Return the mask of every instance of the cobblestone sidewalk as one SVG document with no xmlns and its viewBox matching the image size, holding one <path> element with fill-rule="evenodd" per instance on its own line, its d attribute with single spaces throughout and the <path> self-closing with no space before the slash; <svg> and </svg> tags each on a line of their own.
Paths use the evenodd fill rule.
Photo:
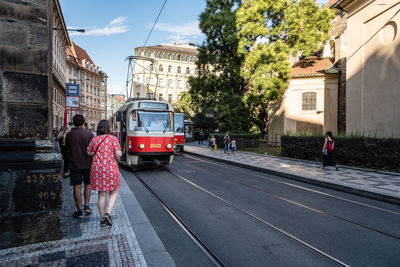
<svg viewBox="0 0 400 267">
<path fill-rule="evenodd" d="M 234 153 L 224 154 L 223 150 L 219 149 L 212 153 L 207 145 L 199 145 L 196 143 L 185 144 L 185 152 L 238 165 L 246 165 L 252 168 L 278 174 L 283 174 L 288 177 L 303 178 L 308 181 L 316 181 L 322 184 L 336 186 L 336 188 L 342 187 L 346 191 L 352 191 L 390 201 L 396 203 L 400 203 L 400 174 L 380 172 L 365 169 L 345 167 L 341 166 L 337 172 L 334 167 L 323 169 L 320 163 L 308 161 L 264 155 L 255 153 L 238 151 Z"/>
<path fill-rule="evenodd" d="M 72 214 L 75 210 L 75 206 L 72 192 L 72 188 L 69 184 L 69 179 L 63 179 L 63 216 L 62 220 L 63 230 L 63 240 L 53 241 L 0 250 L 0 266 L 83 266 L 87 267 L 92 266 L 130 266 L 143 267 L 147 266 L 124 207 L 119 196 L 113 211 L 113 227 L 100 227 L 100 218 L 97 207 L 97 193 L 92 190 L 91 202 L 92 214 L 81 219 L 72 218 Z"/>
</svg>

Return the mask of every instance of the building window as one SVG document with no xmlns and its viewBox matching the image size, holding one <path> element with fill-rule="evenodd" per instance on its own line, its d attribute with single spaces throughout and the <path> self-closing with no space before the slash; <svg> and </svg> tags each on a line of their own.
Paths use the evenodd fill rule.
<svg viewBox="0 0 400 267">
<path fill-rule="evenodd" d="M 177 68 L 177 73 L 181 73 L 181 67 L 179 65 Z"/>
<path fill-rule="evenodd" d="M 302 110 L 316 110 L 316 96 L 317 94 L 312 92 L 308 92 L 306 93 L 302 93 Z"/>
<path fill-rule="evenodd" d="M 186 59 L 187 62 L 190 62 L 190 56 L 187 56 Z"/>
<path fill-rule="evenodd" d="M 162 72 L 163 72 L 163 65 L 160 65 L 159 67 L 159 71 Z"/>
<path fill-rule="evenodd" d="M 146 98 L 151 99 L 153 99 L 153 93 L 146 93 Z"/>
<path fill-rule="evenodd" d="M 154 71 L 154 67 L 152 63 L 150 66 L 150 71 Z"/>
<path fill-rule="evenodd" d="M 163 101 L 163 94 L 159 94 L 159 101 Z"/>
<path fill-rule="evenodd" d="M 168 102 L 171 103 L 172 101 L 172 94 L 168 94 Z"/>
<path fill-rule="evenodd" d="M 174 80 L 170 79 L 168 81 L 168 87 L 170 88 L 174 87 L 171 85 L 173 85 L 173 81 Z"/>
<path fill-rule="evenodd" d="M 182 88 L 182 81 L 180 80 L 177 81 L 177 86 L 178 88 Z"/>
<path fill-rule="evenodd" d="M 162 59 L 164 58 L 164 54 L 163 53 L 159 53 L 159 58 Z"/>
<path fill-rule="evenodd" d="M 160 87 L 164 87 L 165 85 L 164 79 L 159 79 L 159 85 Z"/>
<path fill-rule="evenodd" d="M 145 52 L 143 51 L 141 51 L 140 54 L 140 56 L 144 57 L 145 56 Z"/>
<path fill-rule="evenodd" d="M 181 55 L 178 55 L 177 60 L 180 61 L 181 59 Z"/>
<path fill-rule="evenodd" d="M 195 69 L 195 75 L 198 75 L 198 69 Z"/>
<path fill-rule="evenodd" d="M 140 97 L 140 93 L 138 91 L 136 94 L 137 99 L 138 98 Z"/>
<path fill-rule="evenodd" d="M 172 54 L 168 54 L 168 59 L 170 60 L 174 59 L 173 58 Z"/>
<path fill-rule="evenodd" d="M 168 67 L 168 72 L 172 72 L 172 66 L 170 64 Z"/>
<path fill-rule="evenodd" d="M 186 69 L 186 74 L 190 74 L 190 68 L 188 66 Z"/>
<path fill-rule="evenodd" d="M 153 58 L 154 58 L 154 52 L 150 52 L 150 57 Z"/>
</svg>

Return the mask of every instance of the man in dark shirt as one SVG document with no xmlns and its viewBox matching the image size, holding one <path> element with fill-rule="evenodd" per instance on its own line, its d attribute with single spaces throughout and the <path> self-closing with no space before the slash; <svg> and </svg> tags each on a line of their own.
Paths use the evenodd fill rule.
<svg viewBox="0 0 400 267">
<path fill-rule="evenodd" d="M 91 215 L 90 200 L 91 193 L 90 182 L 90 171 L 92 160 L 87 152 L 87 148 L 94 136 L 91 131 L 89 131 L 84 128 L 85 120 L 84 116 L 78 114 L 73 117 L 73 122 L 76 128 L 74 128 L 67 134 L 65 142 L 66 149 L 68 154 L 71 184 L 73 187 L 74 200 L 77 208 L 77 211 L 73 213 L 73 217 L 83 217 L 83 211 L 87 215 Z M 84 191 L 84 210 L 82 210 L 82 183 L 83 181 L 85 186 Z"/>
</svg>

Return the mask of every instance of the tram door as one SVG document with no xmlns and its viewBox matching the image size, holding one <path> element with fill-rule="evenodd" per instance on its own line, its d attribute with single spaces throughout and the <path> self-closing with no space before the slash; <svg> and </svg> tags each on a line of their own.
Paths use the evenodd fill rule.
<svg viewBox="0 0 400 267">
<path fill-rule="evenodd" d="M 119 141 L 122 151 L 121 161 L 126 161 L 127 150 L 126 145 L 127 134 L 126 123 L 126 111 L 118 111 L 117 114 L 117 121 L 120 122 L 119 137 Z"/>
</svg>

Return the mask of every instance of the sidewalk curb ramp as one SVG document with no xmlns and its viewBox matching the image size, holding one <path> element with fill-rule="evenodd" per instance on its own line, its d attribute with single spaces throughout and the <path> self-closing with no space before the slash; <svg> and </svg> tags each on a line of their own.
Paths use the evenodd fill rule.
<svg viewBox="0 0 400 267">
<path fill-rule="evenodd" d="M 348 186 L 316 180 L 315 179 L 306 177 L 278 171 L 249 165 L 243 163 L 233 162 L 229 160 L 219 158 L 201 154 L 193 152 L 189 152 L 185 150 L 184 153 L 189 154 L 208 159 L 213 160 L 232 165 L 261 172 L 271 174 L 282 177 L 310 184 L 324 187 L 335 190 L 370 198 L 376 200 L 383 201 L 391 204 L 400 205 L 400 198 L 395 197 L 382 194 L 365 190 L 354 188 Z"/>
</svg>

